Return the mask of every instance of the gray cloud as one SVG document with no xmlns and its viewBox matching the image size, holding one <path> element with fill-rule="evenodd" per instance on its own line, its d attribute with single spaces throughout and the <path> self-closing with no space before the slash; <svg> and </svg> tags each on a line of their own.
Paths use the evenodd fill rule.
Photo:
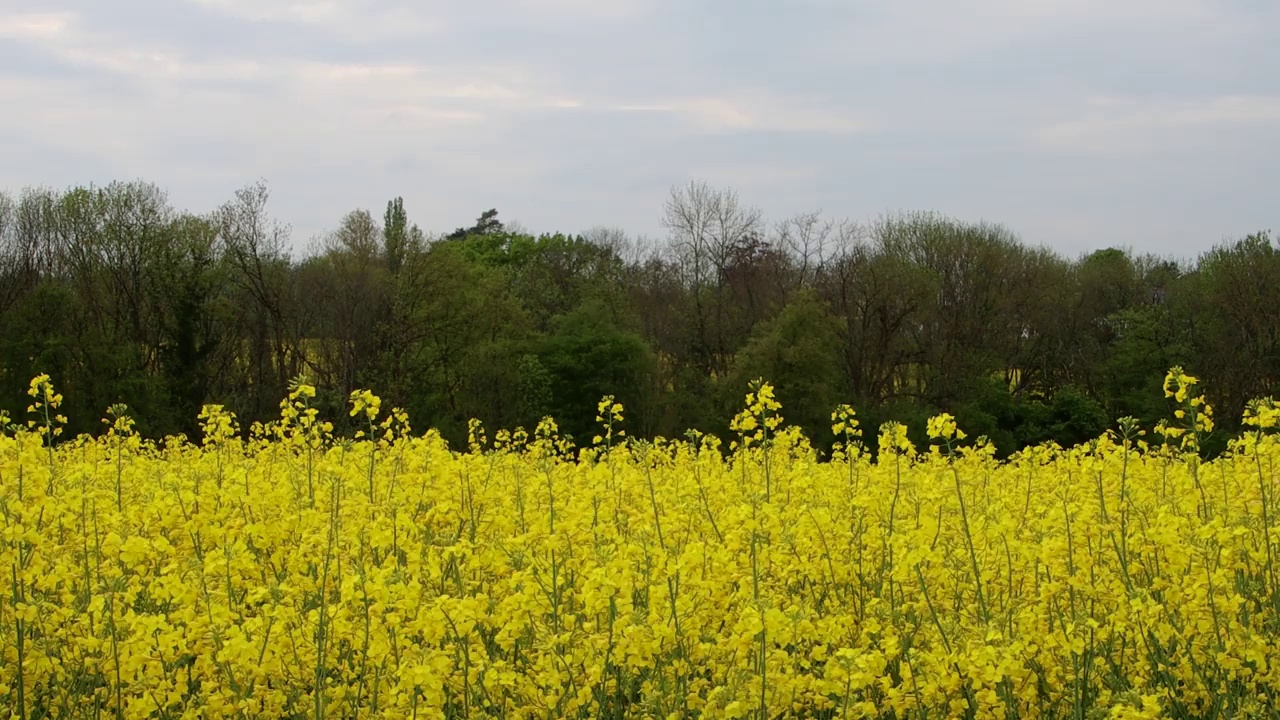
<svg viewBox="0 0 1280 720">
<path fill-rule="evenodd" d="M 434 230 L 450 230 L 491 206 L 535 230 L 580 230 L 599 222 L 658 236 L 658 213 L 669 186 L 697 177 L 734 188 L 774 217 L 820 207 L 832 215 L 866 218 L 897 209 L 935 209 L 964 218 L 1004 221 L 1028 241 L 1073 253 L 1114 243 L 1190 256 L 1224 238 L 1267 227 L 1275 220 L 1270 179 L 1280 158 L 1280 50 L 1267 34 L 1280 24 L 1280 5 L 1242 0 L 980 0 L 970 3 L 723 0 L 489 0 L 483 3 L 415 3 L 387 0 L 50 0 L 37 6 L 0 3 L 0 97 L 19 112 L 0 113 L 0 187 L 73 184 L 142 176 L 165 186 L 179 205 L 211 209 L 244 184 L 264 177 L 272 187 L 274 213 L 294 226 L 298 248 L 353 207 L 380 208 L 388 198 L 402 194 L 414 219 Z"/>
</svg>

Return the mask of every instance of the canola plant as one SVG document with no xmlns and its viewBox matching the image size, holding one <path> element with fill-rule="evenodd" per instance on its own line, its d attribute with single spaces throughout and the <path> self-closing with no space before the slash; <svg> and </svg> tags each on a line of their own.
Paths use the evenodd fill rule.
<svg viewBox="0 0 1280 720">
<path fill-rule="evenodd" d="M 1280 710 L 1280 590 L 1276 573 L 1277 408 L 1269 399 L 1253 403 L 1228 453 L 1204 462 L 1196 451 L 1213 418 L 1191 378 L 1175 367 L 1165 382 L 1174 418 L 1146 434 L 1127 419 L 1114 432 L 1081 447 L 1038 446 L 1002 462 L 943 414 L 929 421 L 930 445 L 914 448 L 901 425 L 887 424 L 865 440 L 851 407 L 833 412 L 836 450 L 822 458 L 798 431 L 785 425 L 771 387 L 758 383 L 731 427 L 739 439 L 726 447 L 710 435 L 646 442 L 626 437 L 623 406 L 606 397 L 599 406 L 600 434 L 587 449 L 574 449 L 547 419 L 533 430 L 494 434 L 473 423 L 469 448 L 452 450 L 435 432 L 414 433 L 405 415 L 366 391 L 352 393 L 351 412 L 364 431 L 340 438 L 311 405 L 315 388 L 296 384 L 275 421 L 242 430 L 225 407 L 206 406 L 201 439 L 142 440 L 122 406 L 112 408 L 98 437 L 59 438 L 61 398 L 45 375 L 32 380 L 28 419 L 0 419 L 0 698 L 13 718 L 1036 718 L 1275 717 Z"/>
</svg>

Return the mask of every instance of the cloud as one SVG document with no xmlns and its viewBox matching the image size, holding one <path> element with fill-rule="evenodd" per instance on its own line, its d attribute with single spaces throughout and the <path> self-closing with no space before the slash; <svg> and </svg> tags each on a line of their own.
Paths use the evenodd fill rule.
<svg viewBox="0 0 1280 720">
<path fill-rule="evenodd" d="M 571 108 L 581 104 L 578 100 L 540 91 L 541 79 L 518 66 L 446 63 L 434 65 L 410 62 L 341 62 L 307 59 L 285 59 L 270 63 L 250 57 L 198 58 L 159 42 L 135 41 L 93 30 L 73 13 L 0 16 L 0 35 L 19 40 L 72 67 L 88 69 L 133 82 L 135 91 L 172 94 L 173 99 L 196 95 L 205 82 L 230 82 L 239 93 L 268 105 L 285 96 L 337 114 L 369 115 L 387 111 L 440 120 L 476 120 L 495 109 L 514 110 L 525 108 Z M 337 3 L 314 3 L 317 9 L 302 17 L 320 17 Z M 255 86 L 269 83 L 270 94 Z M 226 0 L 201 0 L 222 3 Z"/>
<path fill-rule="evenodd" d="M 819 169 L 813 166 L 806 166 L 788 162 L 766 162 L 744 163 L 736 163 L 699 165 L 690 169 L 687 176 L 691 179 L 703 180 L 714 185 L 738 188 L 753 195 L 761 195 L 768 192 L 774 192 L 786 185 L 811 182 L 819 176 Z"/>
<path fill-rule="evenodd" d="M 597 20 L 617 21 L 630 20 L 655 7 L 658 4 L 647 0 L 506 0 L 500 3 L 500 11 L 517 12 L 526 20 L 540 17 L 560 21 L 572 18 L 591 18 Z"/>
<path fill-rule="evenodd" d="M 393 101 L 399 104 L 410 102 L 453 101 L 479 106 L 511 107 L 549 105 L 555 101 L 535 91 L 537 80 L 531 77 L 521 78 L 517 69 L 475 67 L 465 72 L 455 68 L 408 64 L 363 64 L 304 62 L 289 65 L 286 71 L 295 87 L 299 92 L 380 102 Z"/>
<path fill-rule="evenodd" d="M 74 19 L 75 14 L 68 12 L 58 13 L 26 13 L 0 16 L 0 37 L 23 41 L 45 41 L 59 37 L 66 32 L 69 25 Z"/>
<path fill-rule="evenodd" d="M 192 3 L 218 12 L 253 21 L 287 21 L 307 23 L 322 23 L 331 22 L 343 14 L 344 8 L 341 3 L 329 0 L 230 0 L 186 0 Z"/>
<path fill-rule="evenodd" d="M 440 17 L 426 12 L 427 3 L 390 3 L 383 0 L 179 0 L 209 11 L 242 20 L 259 23 L 274 23 L 307 26 L 347 37 L 370 41 L 401 37 L 418 37 L 437 33 L 447 28 Z"/>
<path fill-rule="evenodd" d="M 248 57 L 192 58 L 178 49 L 153 42 L 133 42 L 92 30 L 73 13 L 0 17 L 0 32 L 22 39 L 66 63 L 93 69 L 142 83 L 142 87 L 189 94 L 199 81 L 240 82 L 243 90 L 255 83 L 271 84 L 274 93 L 351 118 L 394 118 L 399 122 L 423 120 L 436 124 L 480 121 L 511 112 L 592 109 L 628 112 L 645 111 L 678 117 L 696 132 L 715 133 L 755 131 L 779 132 L 850 133 L 862 129 L 864 124 L 844 112 L 776 94 L 616 100 L 590 95 L 578 95 L 546 75 L 521 64 L 444 61 L 435 65 L 411 61 L 337 62 L 314 59 L 285 59 L 270 63 Z M 367 2 L 247 0 L 187 0 L 252 22 L 285 21 L 306 24 L 339 23 Z M 556 0 L 552 3 L 512 0 L 525 7 L 575 9 L 579 0 Z M 608 16 L 636 13 L 639 2 L 614 2 Z"/>
<path fill-rule="evenodd" d="M 1196 91 L 1215 81 L 1245 83 L 1267 65 L 1276 66 L 1273 28 L 1280 27 L 1280 3 L 1249 0 L 982 0 L 951 2 L 940 0 L 896 0 L 892 2 L 833 2 L 819 10 L 801 11 L 809 2 L 798 2 L 790 13 L 777 13 L 778 34 L 790 33 L 797 39 L 781 42 L 788 56 L 814 67 L 840 72 L 851 86 L 872 86 L 900 99 L 913 92 L 964 89 L 975 103 L 1012 99 L 1020 94 L 1056 93 L 1058 100 L 1089 93 L 1164 92 Z M 1255 55 L 1253 68 L 1240 67 L 1246 54 Z M 989 97 L 978 98 L 974 91 L 991 89 Z M 1256 88 L 1233 88 L 1227 92 L 1256 92 Z"/>
<path fill-rule="evenodd" d="M 838 134 L 858 132 L 866 128 L 866 124 L 847 113 L 832 110 L 813 105 L 807 107 L 780 97 L 755 97 L 744 99 L 711 96 L 640 103 L 615 103 L 608 107 L 615 112 L 665 114 L 680 117 L 698 132 L 725 133 L 750 131 L 796 133 L 833 133 Z"/>
<path fill-rule="evenodd" d="M 1088 110 L 1078 117 L 1037 128 L 1030 135 L 1035 141 L 1049 148 L 1105 154 L 1127 154 L 1155 152 L 1169 143 L 1184 140 L 1190 135 L 1269 126 L 1280 126 L 1280 96 L 1234 95 L 1191 100 L 1096 97 L 1087 102 Z"/>
<path fill-rule="evenodd" d="M 215 207 L 239 184 L 267 177 L 276 211 L 305 238 L 348 209 L 402 194 L 424 227 L 449 230 L 495 205 L 540 231 L 603 222 L 654 235 L 666 189 L 693 176 L 743 189 L 743 198 L 780 217 L 819 205 L 845 216 L 916 207 L 1016 221 L 1025 238 L 1071 245 L 1080 228 L 1109 228 L 1089 243 L 1149 226 L 1189 244 L 1207 227 L 1215 236 L 1269 221 L 1274 205 L 1261 180 L 1279 161 L 1280 48 L 1267 37 L 1280 22 L 1280 4 L 1258 0 L 900 0 L 799 0 L 785 4 L 723 0 L 439 0 L 45 0 L 0 11 L 0 98 L 22 112 L 0 113 L 0 137 L 14 161 L 0 166 L 0 184 L 101 182 L 118 177 L 152 178 L 197 208 Z M 1158 225 L 1171 196 L 1185 212 L 1176 224 Z"/>
<path fill-rule="evenodd" d="M 173 50 L 156 44 L 122 42 L 122 39 L 93 32 L 87 28 L 79 15 L 69 12 L 53 14 L 28 14 L 0 16 L 0 37 L 7 37 L 37 48 L 68 65 L 142 79 L 179 81 L 228 79 L 251 80 L 264 74 L 264 64 L 251 60 L 230 58 L 213 61 L 194 61 Z"/>
<path fill-rule="evenodd" d="M 462 34 L 472 27 L 520 24 L 527 27 L 551 28 L 588 21 L 613 23 L 632 20 L 656 6 L 652 0 L 487 0 L 481 3 L 413 3 L 390 0 L 178 0 L 210 12 L 255 23 L 285 24 L 322 30 L 349 41 L 353 39 L 368 41 L 394 38 L 445 39 L 452 33 Z"/>
</svg>

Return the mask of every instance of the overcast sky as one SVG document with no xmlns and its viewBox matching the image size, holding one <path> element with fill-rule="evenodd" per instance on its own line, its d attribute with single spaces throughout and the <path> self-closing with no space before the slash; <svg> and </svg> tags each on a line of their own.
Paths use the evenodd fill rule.
<svg viewBox="0 0 1280 720">
<path fill-rule="evenodd" d="M 358 206 L 380 214 L 388 199 L 402 194 L 411 218 L 432 233 L 466 225 L 488 207 L 536 232 L 610 225 L 657 238 L 663 199 L 672 185 L 695 178 L 731 188 L 774 219 L 809 209 L 861 220 L 899 210 L 932 209 L 966 220 L 1003 222 L 1029 243 L 1050 245 L 1069 255 L 1113 244 L 1192 257 L 1217 242 L 1280 225 L 1280 3 L 1275 0 L 570 0 L 476 0 L 471 3 L 356 0 L 0 0 L 0 189 L 145 179 L 166 187 L 175 206 L 208 211 L 254 180 L 267 181 L 274 216 L 292 225 L 298 247 Z"/>
</svg>

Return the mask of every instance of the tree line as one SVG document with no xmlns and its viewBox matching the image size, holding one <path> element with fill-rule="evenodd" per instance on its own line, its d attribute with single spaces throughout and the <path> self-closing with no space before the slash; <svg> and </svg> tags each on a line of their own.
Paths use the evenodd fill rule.
<svg viewBox="0 0 1280 720">
<path fill-rule="evenodd" d="M 969 434 L 990 436 L 1002 454 L 1048 439 L 1067 445 L 1094 438 L 1124 415 L 1150 426 L 1170 412 L 1160 387 L 1166 369 L 1179 364 L 1202 380 L 1227 435 L 1250 398 L 1274 394 L 1280 381 L 1280 253 L 1266 231 L 1218 244 L 1192 260 L 1106 248 L 1073 258 L 1024 243 L 1006 227 L 919 211 L 854 223 L 811 212 L 771 222 L 731 190 L 696 181 L 673 188 L 660 212 L 667 237 L 652 243 L 615 228 L 537 235 L 504 224 L 495 209 L 453 232 L 429 233 L 410 220 L 401 198 L 390 200 L 382 213 L 353 209 L 302 251 L 294 251 L 290 229 L 270 216 L 266 184 L 250 184 L 204 215 L 175 209 L 160 186 L 139 181 L 56 190 L 38 187 L 0 195 L 0 411 L 23 418 L 27 380 L 46 371 L 65 395 L 70 434 L 96 431 L 107 407 L 124 402 L 145 435 L 198 434 L 196 418 L 203 403 L 224 403 L 247 425 L 274 418 L 291 382 L 303 376 L 318 388 L 321 410 L 341 425 L 349 392 L 368 387 L 407 411 L 418 431 L 434 426 L 453 442 L 463 442 L 471 417 L 493 428 L 531 427 L 549 414 L 567 434 L 590 441 L 599 398 L 611 393 L 627 406 L 630 434 L 675 437 L 692 428 L 728 436 L 728 423 L 755 377 L 773 382 L 788 421 L 799 424 L 820 444 L 830 441 L 830 410 L 851 403 L 868 429 L 895 418 L 921 435 L 925 417 L 951 411 Z"/>
</svg>

